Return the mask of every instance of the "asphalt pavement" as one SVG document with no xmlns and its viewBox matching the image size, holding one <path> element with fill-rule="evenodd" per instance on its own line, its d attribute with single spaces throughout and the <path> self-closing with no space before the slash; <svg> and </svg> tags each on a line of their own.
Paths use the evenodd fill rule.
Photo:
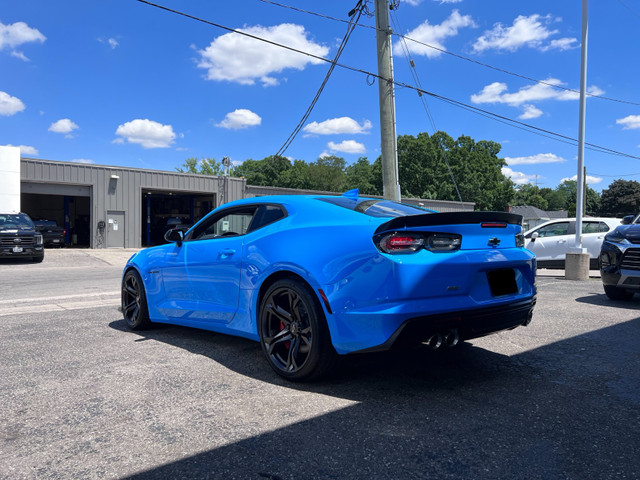
<svg viewBox="0 0 640 480">
<path fill-rule="evenodd" d="M 176 479 L 528 479 L 640 479 L 640 295 L 629 302 L 614 302 L 605 297 L 599 277 L 584 282 L 565 280 L 563 271 L 540 272 L 538 301 L 531 325 L 469 342 L 457 349 L 434 352 L 425 347 L 388 354 L 349 357 L 331 378 L 311 384 L 291 384 L 274 375 L 263 357 L 259 345 L 247 340 L 185 328 L 159 325 L 142 333 L 128 331 L 118 310 L 121 268 L 134 250 L 47 250 L 44 263 L 0 262 L 0 478 L 5 479 Z"/>
</svg>

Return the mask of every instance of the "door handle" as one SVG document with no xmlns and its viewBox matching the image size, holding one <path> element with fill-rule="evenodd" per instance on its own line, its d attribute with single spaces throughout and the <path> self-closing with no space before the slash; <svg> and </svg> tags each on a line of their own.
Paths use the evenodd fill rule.
<svg viewBox="0 0 640 480">
<path fill-rule="evenodd" d="M 559 239 L 558 244 L 562 244 L 566 243 L 566 240 L 560 240 Z"/>
<path fill-rule="evenodd" d="M 236 250 L 234 249 L 228 248 L 226 249 L 222 249 L 224 250 L 220 251 L 220 256 L 227 257 L 225 256 L 230 256 L 236 253 Z"/>
</svg>

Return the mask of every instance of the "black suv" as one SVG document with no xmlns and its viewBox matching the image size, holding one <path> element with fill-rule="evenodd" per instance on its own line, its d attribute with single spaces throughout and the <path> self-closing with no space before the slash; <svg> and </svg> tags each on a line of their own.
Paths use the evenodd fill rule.
<svg viewBox="0 0 640 480">
<path fill-rule="evenodd" d="M 36 231 L 34 224 L 28 215 L 23 213 L 0 213 L 0 258 L 29 258 L 36 262 L 42 262 L 44 257 L 43 238 L 42 234 Z"/>
<path fill-rule="evenodd" d="M 605 292 L 609 298 L 618 300 L 629 299 L 633 296 L 634 292 L 640 292 L 640 224 L 634 223 L 620 226 L 605 236 L 599 258 L 601 276 Z"/>
</svg>

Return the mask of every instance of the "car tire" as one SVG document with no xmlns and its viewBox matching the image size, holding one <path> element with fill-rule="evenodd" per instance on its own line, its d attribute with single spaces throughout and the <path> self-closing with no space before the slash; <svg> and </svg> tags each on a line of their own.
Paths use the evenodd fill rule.
<svg viewBox="0 0 640 480">
<path fill-rule="evenodd" d="M 610 299 L 615 300 L 629 300 L 634 296 L 634 292 L 624 289 L 610 285 L 603 285 L 605 293 Z"/>
<path fill-rule="evenodd" d="M 317 298 L 307 285 L 294 279 L 282 279 L 270 286 L 262 298 L 259 313 L 259 330 L 261 346 L 270 366 L 277 374 L 290 381 L 307 381 L 320 378 L 328 373 L 336 363 L 337 355 L 332 345 L 324 314 Z"/>
<path fill-rule="evenodd" d="M 121 302 L 123 317 L 128 326 L 132 330 L 141 330 L 150 327 L 151 323 L 149 317 L 146 295 L 143 282 L 138 272 L 134 269 L 130 269 L 125 273 L 122 283 L 122 289 Z"/>
</svg>

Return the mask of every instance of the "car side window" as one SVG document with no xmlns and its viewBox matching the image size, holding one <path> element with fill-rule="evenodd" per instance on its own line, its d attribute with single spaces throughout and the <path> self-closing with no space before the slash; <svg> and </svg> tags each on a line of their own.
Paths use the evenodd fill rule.
<svg viewBox="0 0 640 480">
<path fill-rule="evenodd" d="M 609 228 L 607 224 L 603 222 L 584 222 L 582 228 L 582 234 L 591 233 L 600 233 L 609 231 Z"/>
<path fill-rule="evenodd" d="M 276 205 L 261 205 L 255 215 L 249 229 L 252 232 L 258 229 L 275 222 L 285 217 L 286 215 L 283 207 Z"/>
<path fill-rule="evenodd" d="M 196 227 L 188 240 L 194 241 L 211 239 L 221 237 L 238 236 L 246 234 L 256 211 L 257 207 L 254 206 L 250 207 L 236 208 L 222 212 L 204 221 Z"/>
<path fill-rule="evenodd" d="M 557 236 L 562 235 L 568 235 L 569 222 L 560 222 L 545 226 L 537 230 L 538 234 L 540 238 L 547 237 Z"/>
</svg>

